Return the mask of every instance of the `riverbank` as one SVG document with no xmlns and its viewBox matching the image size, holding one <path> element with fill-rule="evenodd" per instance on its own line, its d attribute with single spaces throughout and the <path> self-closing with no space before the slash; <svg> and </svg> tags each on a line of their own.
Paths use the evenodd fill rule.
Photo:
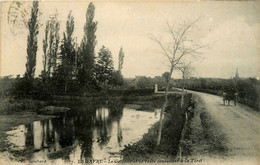
<svg viewBox="0 0 260 165">
<path fill-rule="evenodd" d="M 169 144 L 174 143 L 175 140 L 172 139 L 168 136 L 170 132 L 170 128 L 165 126 L 169 124 L 170 120 L 170 117 L 166 115 L 164 119 L 163 126 L 162 138 L 161 143 L 159 147 L 156 147 L 156 143 L 159 126 L 159 121 L 155 124 L 149 129 L 148 133 L 145 134 L 141 140 L 136 143 L 126 146 L 125 145 L 125 149 L 122 152 L 123 158 L 123 162 L 140 162 L 138 163 L 144 162 L 148 163 L 149 162 L 160 162 L 158 161 L 167 162 L 172 162 L 174 159 L 173 152 L 176 153 L 176 149 L 171 149 L 169 145 Z"/>
<path fill-rule="evenodd" d="M 182 130 L 184 125 L 185 119 L 185 113 L 187 109 L 190 104 L 191 94 L 187 94 L 185 101 L 184 106 L 181 110 L 180 103 L 180 97 L 176 97 L 175 99 L 169 99 L 170 103 L 166 110 L 164 117 L 163 124 L 163 128 L 161 140 L 161 144 L 158 146 L 156 146 L 157 135 L 158 133 L 159 121 L 155 124 L 149 129 L 148 133 L 145 134 L 141 140 L 133 144 L 126 146 L 124 150 L 122 150 L 123 158 L 123 162 L 176 162 L 177 155 L 179 148 L 179 144 Z"/>
<path fill-rule="evenodd" d="M 10 145 L 10 144 L 6 142 L 7 134 L 5 133 L 12 130 L 16 127 L 20 125 L 25 125 L 33 123 L 34 121 L 38 121 L 52 118 L 56 117 L 55 113 L 59 112 L 64 111 L 63 108 L 59 107 L 55 108 L 52 106 L 47 106 L 47 103 L 43 101 L 36 100 L 24 99 L 16 100 L 8 98 L 4 98 L 6 99 L 1 99 L 0 104 L 1 105 L 0 110 L 0 152 L 3 152 L 7 150 Z"/>
<path fill-rule="evenodd" d="M 29 124 L 35 121 L 49 119 L 49 118 L 53 118 L 56 116 L 46 115 L 38 115 L 34 112 L 24 112 L 22 113 L 15 113 L 11 115 L 0 115 L 0 152 L 3 152 L 7 150 L 10 144 L 6 142 L 7 135 L 6 132 L 9 131 L 13 130 L 16 126 Z"/>
</svg>

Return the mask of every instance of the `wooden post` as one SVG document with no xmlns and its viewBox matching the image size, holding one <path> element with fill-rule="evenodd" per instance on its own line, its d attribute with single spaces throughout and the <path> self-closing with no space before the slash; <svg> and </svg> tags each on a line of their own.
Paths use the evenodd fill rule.
<svg viewBox="0 0 260 165">
<path fill-rule="evenodd" d="M 155 93 L 159 92 L 158 91 L 158 84 L 155 84 L 154 94 Z"/>
</svg>

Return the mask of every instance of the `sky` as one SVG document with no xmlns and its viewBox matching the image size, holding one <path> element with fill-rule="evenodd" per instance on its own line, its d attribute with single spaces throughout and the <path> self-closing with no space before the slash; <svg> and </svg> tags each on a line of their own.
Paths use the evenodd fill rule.
<svg viewBox="0 0 260 165">
<path fill-rule="evenodd" d="M 187 58 L 191 63 L 194 70 L 192 74 L 195 77 L 229 78 L 234 75 L 237 67 L 240 77 L 260 77 L 260 68 L 259 64 L 260 58 L 260 2 L 250 1 L 220 1 L 172 2 L 106 2 L 93 2 L 96 8 L 94 20 L 98 22 L 96 34 L 97 37 L 96 54 L 103 45 L 111 50 L 115 68 L 117 68 L 118 58 L 120 48 L 122 45 L 125 55 L 122 73 L 124 77 L 147 76 L 152 77 L 162 75 L 165 71 L 169 71 L 169 67 L 167 59 L 163 55 L 159 53 L 160 47 L 148 36 L 162 37 L 165 42 L 170 35 L 167 31 L 167 22 L 176 29 L 180 23 L 192 21 L 200 17 L 200 21 L 196 23 L 190 35 L 196 43 L 209 46 L 201 51 L 201 55 L 196 58 Z M 16 12 L 19 13 L 15 24 L 9 23 L 12 18 L 8 12 L 16 4 L 10 2 L 1 2 L 1 29 L 0 42 L 1 68 L 0 72 L 1 76 L 12 75 L 16 76 L 18 74 L 23 75 L 25 71 L 27 41 L 28 30 L 22 22 L 30 17 L 30 11 L 22 18 L 21 11 L 29 11 L 32 2 L 23 2 Z M 64 30 L 67 17 L 70 10 L 75 19 L 75 29 L 74 34 L 79 44 L 82 38 L 85 20 L 85 16 L 89 2 L 70 1 L 64 2 L 45 1 L 39 3 L 41 14 L 39 20 L 41 25 L 39 30 L 36 75 L 40 73 L 42 69 L 42 54 L 43 56 L 42 44 L 45 23 L 51 14 L 58 12 L 58 17 L 61 24 L 61 34 Z M 173 78 L 181 76 L 177 69 L 173 74 Z"/>
</svg>

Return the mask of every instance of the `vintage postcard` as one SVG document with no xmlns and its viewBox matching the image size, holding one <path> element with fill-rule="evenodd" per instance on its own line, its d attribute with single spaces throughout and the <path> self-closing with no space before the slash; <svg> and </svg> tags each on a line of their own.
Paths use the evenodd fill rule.
<svg viewBox="0 0 260 165">
<path fill-rule="evenodd" d="M 107 1 L 59 0 L 11 1 L 1 1 L 0 22 L 0 165 L 13 164 L 137 164 L 260 164 L 260 111 L 260 1 L 210 1 L 198 0 L 177 1 L 173 0 L 161 1 L 146 0 L 142 1 Z"/>
</svg>

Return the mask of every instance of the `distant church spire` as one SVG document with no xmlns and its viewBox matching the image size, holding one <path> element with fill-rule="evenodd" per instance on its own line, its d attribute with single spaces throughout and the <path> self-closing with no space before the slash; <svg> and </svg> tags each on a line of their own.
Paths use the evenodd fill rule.
<svg viewBox="0 0 260 165">
<path fill-rule="evenodd" d="M 238 69 L 236 67 L 235 79 L 239 79 Z"/>
</svg>

